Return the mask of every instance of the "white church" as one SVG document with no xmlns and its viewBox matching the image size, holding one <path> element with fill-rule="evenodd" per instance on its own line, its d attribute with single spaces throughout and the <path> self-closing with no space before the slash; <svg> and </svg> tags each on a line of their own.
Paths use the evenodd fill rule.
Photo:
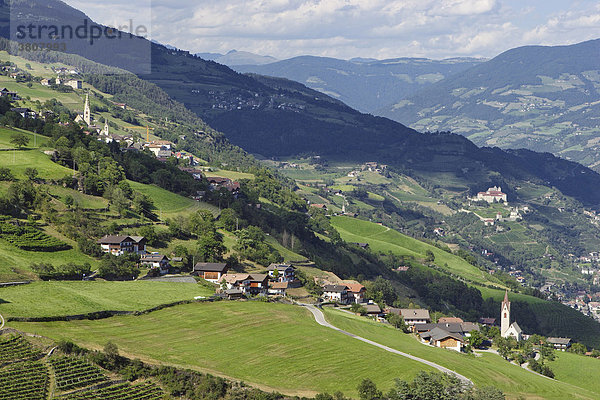
<svg viewBox="0 0 600 400">
<path fill-rule="evenodd" d="M 510 302 L 508 299 L 508 291 L 506 290 L 504 299 L 501 306 L 501 330 L 500 328 L 501 337 L 506 338 L 512 337 L 519 341 L 523 339 L 522 331 L 517 322 L 510 323 Z"/>
<path fill-rule="evenodd" d="M 105 120 L 105 124 L 103 130 L 92 124 L 92 118 L 90 105 L 89 100 L 89 93 L 86 93 L 84 108 L 83 114 L 78 114 L 75 120 L 76 123 L 80 123 L 82 122 L 86 124 L 88 128 L 94 129 L 99 133 L 107 138 L 110 138 L 109 132 L 108 119 Z"/>
</svg>

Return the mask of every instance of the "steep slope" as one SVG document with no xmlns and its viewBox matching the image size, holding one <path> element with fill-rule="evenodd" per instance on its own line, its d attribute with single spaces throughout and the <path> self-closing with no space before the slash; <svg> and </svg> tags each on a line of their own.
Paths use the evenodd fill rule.
<svg viewBox="0 0 600 400">
<path fill-rule="evenodd" d="M 285 78 L 300 82 L 312 88 L 337 99 L 362 112 L 375 113 L 390 104 L 438 81 L 479 64 L 484 60 L 464 58 L 441 60 L 434 60 L 418 58 L 404 58 L 380 60 L 345 60 L 323 57 L 302 56 L 263 65 L 238 65 L 222 62 L 222 57 L 214 60 L 230 66 L 238 72 L 258 74 Z"/>
<path fill-rule="evenodd" d="M 92 60 L 135 71 L 142 69 L 150 60 L 142 50 L 151 45 L 151 72 L 137 74 L 143 79 L 155 83 L 174 99 L 184 104 L 215 128 L 223 131 L 232 142 L 250 152 L 270 156 L 283 156 L 310 152 L 342 159 L 368 161 L 373 159 L 415 174 L 428 174 L 451 173 L 471 188 L 484 186 L 498 180 L 491 177 L 501 175 L 504 179 L 546 181 L 587 204 L 595 206 L 600 204 L 600 175 L 574 164 L 559 160 L 545 154 L 514 152 L 509 153 L 494 149 L 479 149 L 473 143 L 458 135 L 424 135 L 390 120 L 360 113 L 338 101 L 293 82 L 280 79 L 260 78 L 238 74 L 225 66 L 198 58 L 186 52 L 173 50 L 135 37 L 121 41 L 99 38 L 92 46 L 85 40 L 64 38 L 67 51 L 81 55 Z M 56 0 L 49 0 L 42 6 L 31 0 L 20 0 L 16 5 L 29 6 L 23 10 L 23 23 L 46 24 L 50 22 L 76 26 L 86 16 Z"/>
<path fill-rule="evenodd" d="M 547 151 L 595 167 L 600 161 L 597 150 L 600 133 L 600 68 L 597 55 L 600 51 L 600 39 L 569 46 L 544 47 L 540 46 L 528 46 L 510 50 L 489 61 L 432 85 L 382 111 L 384 115 L 423 131 L 451 131 L 465 135 L 477 144 L 514 148 L 523 147 L 538 151 Z"/>
</svg>

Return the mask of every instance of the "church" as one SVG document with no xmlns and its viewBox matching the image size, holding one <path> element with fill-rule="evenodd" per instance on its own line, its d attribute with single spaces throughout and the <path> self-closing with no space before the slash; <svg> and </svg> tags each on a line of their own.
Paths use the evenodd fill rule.
<svg viewBox="0 0 600 400">
<path fill-rule="evenodd" d="M 501 337 L 506 338 L 512 337 L 519 341 L 523 340 L 522 331 L 517 322 L 510 323 L 510 302 L 508 299 L 508 291 L 506 290 L 504 299 L 501 306 L 501 330 L 500 328 Z"/>
<path fill-rule="evenodd" d="M 108 119 L 105 120 L 105 124 L 103 129 L 97 126 L 92 124 L 92 118 L 90 105 L 89 100 L 89 93 L 86 93 L 85 101 L 84 106 L 84 110 L 83 114 L 78 114 L 74 121 L 77 123 L 85 123 L 89 129 L 96 130 L 97 133 L 100 133 L 107 138 L 110 136 L 109 133 Z"/>
</svg>

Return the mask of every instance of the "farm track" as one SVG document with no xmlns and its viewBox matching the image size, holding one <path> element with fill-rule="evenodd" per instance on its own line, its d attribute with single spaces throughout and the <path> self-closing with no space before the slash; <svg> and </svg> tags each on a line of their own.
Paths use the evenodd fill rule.
<svg viewBox="0 0 600 400">
<path fill-rule="evenodd" d="M 441 372 L 453 375 L 458 378 L 466 384 L 473 385 L 472 381 L 466 377 L 454 371 L 435 363 L 394 349 L 384 345 L 356 335 L 338 328 L 326 321 L 325 317 L 322 311 L 313 305 L 307 304 L 299 304 L 308 309 L 313 315 L 318 324 L 337 331 L 343 334 L 366 343 L 384 350 L 388 352 L 402 356 L 429 366 L 435 368 Z"/>
</svg>

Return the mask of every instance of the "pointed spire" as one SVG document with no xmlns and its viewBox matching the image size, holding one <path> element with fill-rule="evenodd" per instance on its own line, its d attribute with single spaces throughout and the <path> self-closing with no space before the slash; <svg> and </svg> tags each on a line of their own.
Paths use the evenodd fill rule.
<svg viewBox="0 0 600 400">
<path fill-rule="evenodd" d="M 508 290 L 506 289 L 504 298 L 503 303 L 503 305 L 506 304 L 510 303 L 508 297 Z"/>
<path fill-rule="evenodd" d="M 88 126 L 91 125 L 91 112 L 89 104 L 89 93 L 86 93 L 86 97 L 84 107 L 84 111 L 83 118 L 85 122 Z"/>
</svg>

